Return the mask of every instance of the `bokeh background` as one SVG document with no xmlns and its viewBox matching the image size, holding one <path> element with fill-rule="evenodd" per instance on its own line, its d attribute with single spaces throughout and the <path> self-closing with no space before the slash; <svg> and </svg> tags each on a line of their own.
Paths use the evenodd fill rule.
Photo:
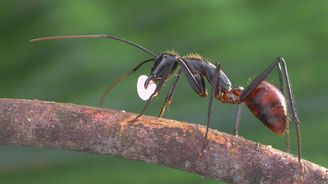
<svg viewBox="0 0 328 184">
<path fill-rule="evenodd" d="M 112 34 L 132 40 L 158 53 L 167 49 L 174 49 L 183 55 L 189 52 L 196 52 L 213 62 L 219 62 L 235 86 L 240 85 L 244 86 L 274 60 L 278 56 L 283 56 L 287 62 L 297 106 L 302 125 L 303 158 L 319 164 L 328 167 L 328 118 L 327 111 L 328 94 L 327 76 L 328 68 L 327 56 L 328 36 L 328 1 L 262 1 L 258 0 L 246 1 L 213 0 L 193 1 L 126 1 L 110 0 L 86 1 L 64 0 L 53 1 L 31 0 L 22 1 L 2 0 L 0 6 L 0 97 L 34 99 L 97 106 L 99 98 L 108 84 L 118 76 L 149 56 L 136 49 L 114 41 L 94 39 L 54 41 L 38 43 L 29 43 L 30 38 L 45 36 L 81 34 Z M 112 157 L 65 151 L 35 148 L 27 148 L 1 145 L 0 150 L 0 183 L 62 183 L 169 183 L 217 183 L 216 181 L 173 169 Z M 202 124 L 206 119 L 206 112 L 208 99 L 197 96 L 187 83 L 186 78 L 182 77 L 178 84 L 171 108 L 164 117 Z M 151 66 L 144 67 L 116 87 L 107 98 L 106 107 L 138 113 L 142 108 L 144 103 L 138 97 L 135 89 L 137 77 L 142 74 L 148 74 Z M 240 136 L 284 150 L 284 137 L 278 137 L 271 132 L 258 120 L 251 115 L 248 109 L 244 105 Z M 232 133 L 236 107 L 214 102 L 214 117 L 210 127 Z M 146 114 L 157 115 L 170 82 L 160 95 L 151 105 Z M 292 125 L 292 151 L 296 153 L 295 131 Z M 277 83 L 277 76 L 275 71 L 269 80 Z"/>
</svg>

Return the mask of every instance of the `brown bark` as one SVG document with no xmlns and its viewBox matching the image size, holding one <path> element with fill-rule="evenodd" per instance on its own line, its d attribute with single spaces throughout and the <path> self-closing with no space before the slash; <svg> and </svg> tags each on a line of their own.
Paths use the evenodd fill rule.
<svg viewBox="0 0 328 184">
<path fill-rule="evenodd" d="M 213 130 L 209 131 L 207 147 L 202 152 L 203 138 L 205 130 L 203 126 L 155 117 L 143 116 L 134 122 L 136 114 L 76 105 L 32 100 L 0 99 L 0 144 L 8 144 L 37 147 L 42 147 L 71 150 L 102 154 L 114 155 L 128 159 L 141 160 L 187 171 L 218 180 L 222 180 L 229 183 L 300 183 L 301 179 L 303 183 L 328 183 L 328 173 L 327 169 L 302 159 L 302 166 L 294 156 L 261 144 L 246 140 L 242 138 Z"/>
</svg>

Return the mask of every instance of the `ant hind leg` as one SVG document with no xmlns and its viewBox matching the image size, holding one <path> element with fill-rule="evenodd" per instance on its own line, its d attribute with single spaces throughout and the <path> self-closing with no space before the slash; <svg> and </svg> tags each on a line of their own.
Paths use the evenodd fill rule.
<svg viewBox="0 0 328 184">
<path fill-rule="evenodd" d="M 242 108 L 241 104 L 237 104 L 237 109 L 236 118 L 234 130 L 234 135 L 238 136 L 239 132 L 240 122 L 241 112 Z"/>
<path fill-rule="evenodd" d="M 282 70 L 281 64 L 279 63 L 277 63 L 277 67 L 279 82 L 279 88 L 283 95 L 286 97 L 286 95 L 284 87 L 284 79 L 282 78 L 285 78 L 284 74 Z M 290 142 L 289 125 L 289 121 L 287 121 L 286 127 L 284 133 L 285 136 L 286 150 L 287 153 L 290 153 Z M 285 82 L 287 83 L 286 80 Z"/>
<path fill-rule="evenodd" d="M 275 67 L 279 67 L 278 68 L 279 79 L 281 83 L 285 83 L 286 87 L 287 94 L 286 96 L 288 100 L 289 104 L 289 109 L 291 116 L 296 128 L 297 142 L 298 159 L 300 162 L 301 158 L 301 138 L 300 125 L 300 121 L 298 117 L 295 105 L 295 99 L 294 101 L 291 85 L 285 60 L 281 57 L 278 57 L 260 74 L 247 86 L 241 95 L 238 103 L 242 103 L 255 88 L 272 72 Z M 280 84 L 280 89 L 284 90 L 282 86 L 284 85 Z M 289 137 L 286 137 L 286 142 L 289 142 Z M 286 135 L 287 136 L 289 136 L 288 129 Z"/>
</svg>

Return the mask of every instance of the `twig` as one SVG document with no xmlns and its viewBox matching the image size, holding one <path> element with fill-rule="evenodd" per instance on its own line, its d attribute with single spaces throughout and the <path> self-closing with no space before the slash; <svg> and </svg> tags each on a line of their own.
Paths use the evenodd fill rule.
<svg viewBox="0 0 328 184">
<path fill-rule="evenodd" d="M 32 100 L 0 99 L 0 144 L 10 144 L 26 146 L 54 148 L 87 152 L 101 154 L 107 154 L 135 160 L 142 160 L 149 163 L 153 163 L 183 170 L 218 180 L 222 180 L 229 183 L 299 183 L 301 179 L 305 183 L 328 183 L 328 173 L 327 169 L 302 159 L 302 168 L 296 157 L 272 148 L 268 146 L 263 145 L 221 132 L 210 130 L 208 136 L 208 143 L 204 151 L 202 148 L 205 130 L 203 126 L 185 123 L 178 121 L 146 116 L 141 117 L 136 121 L 132 121 L 136 114 L 76 105 Z"/>
</svg>

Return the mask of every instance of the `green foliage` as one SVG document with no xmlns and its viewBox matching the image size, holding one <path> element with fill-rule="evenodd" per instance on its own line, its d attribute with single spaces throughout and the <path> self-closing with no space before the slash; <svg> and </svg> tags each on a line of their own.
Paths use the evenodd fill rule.
<svg viewBox="0 0 328 184">
<path fill-rule="evenodd" d="M 226 0 L 220 1 L 209 0 L 199 1 L 133 1 L 129 2 L 115 1 L 99 1 L 95 2 L 66 0 L 50 1 L 13 1 L 5 0 L 0 2 L 0 51 L 1 55 L 0 70 L 0 97 L 49 100 L 97 106 L 98 99 L 108 84 L 122 73 L 150 56 L 130 47 L 110 40 L 72 40 L 29 43 L 30 39 L 43 36 L 82 34 L 111 34 L 135 41 L 155 52 L 173 49 L 184 55 L 190 52 L 199 54 L 213 62 L 221 62 L 222 68 L 230 77 L 234 85 L 246 86 L 248 81 L 259 73 L 278 56 L 283 56 L 287 61 L 302 126 L 303 154 L 304 158 L 327 167 L 328 146 L 324 140 L 328 126 L 327 107 L 328 97 L 326 93 L 328 88 L 325 76 L 328 68 L 327 58 L 328 28 L 326 21 L 328 14 L 328 3 L 323 1 L 230 1 Z M 89 183 L 93 182 L 98 183 L 208 183 L 213 181 L 180 171 L 142 163 L 101 156 L 91 156 L 86 154 L 58 151 L 0 146 L 0 183 Z M 197 96 L 188 85 L 183 76 L 178 85 L 170 111 L 166 113 L 165 117 L 197 123 L 202 122 L 206 119 L 207 100 Z M 146 66 L 116 87 L 106 100 L 107 107 L 139 113 L 144 104 L 138 97 L 135 91 L 137 75 L 148 74 L 150 66 Z M 274 135 L 249 113 L 245 106 L 242 118 L 241 135 L 249 139 L 266 144 L 270 144 L 279 149 L 284 149 L 284 138 Z M 211 127 L 231 133 L 237 107 L 214 103 L 214 115 Z M 166 92 L 167 88 L 162 91 L 161 96 L 150 105 L 147 114 L 157 115 Z M 295 154 L 295 134 L 292 134 L 293 148 Z M 277 82 L 275 72 L 270 79 Z"/>
</svg>

